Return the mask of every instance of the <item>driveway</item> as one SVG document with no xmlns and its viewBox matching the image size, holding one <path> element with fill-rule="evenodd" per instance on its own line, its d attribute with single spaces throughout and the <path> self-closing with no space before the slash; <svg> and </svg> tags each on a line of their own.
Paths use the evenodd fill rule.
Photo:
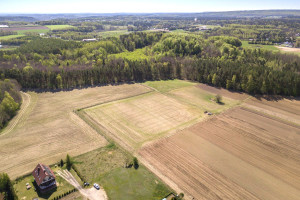
<svg viewBox="0 0 300 200">
<path fill-rule="evenodd" d="M 82 196 L 90 200 L 106 200 L 108 199 L 106 194 L 102 187 L 101 188 L 100 190 L 95 189 L 94 187 L 89 189 L 86 189 L 82 188 L 82 187 L 68 170 L 62 170 L 64 171 L 59 171 L 57 172 L 59 176 L 60 176 L 63 178 L 72 185 L 80 192 Z"/>
</svg>

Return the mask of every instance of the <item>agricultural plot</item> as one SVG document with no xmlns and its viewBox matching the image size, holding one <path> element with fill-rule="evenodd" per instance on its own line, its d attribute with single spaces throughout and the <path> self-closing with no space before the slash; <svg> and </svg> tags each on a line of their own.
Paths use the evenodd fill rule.
<svg viewBox="0 0 300 200">
<path fill-rule="evenodd" d="M 300 125 L 300 103 L 299 98 L 290 98 L 290 99 L 278 97 L 274 97 L 275 99 L 271 101 L 265 98 L 252 98 L 248 100 L 244 106 L 255 110 L 274 117 L 279 118 L 285 121 Z"/>
<path fill-rule="evenodd" d="M 229 110 L 204 122 L 199 123 L 189 128 L 184 130 L 173 136 L 148 145 L 141 150 L 140 154 L 145 160 L 145 162 L 174 183 L 185 192 L 187 196 L 197 199 L 293 199 L 299 199 L 300 193 L 300 127 L 286 122 L 243 107 L 238 107 Z"/>
<path fill-rule="evenodd" d="M 171 80 L 167 81 L 150 81 L 143 83 L 146 87 L 155 90 L 149 93 L 122 100 L 111 102 L 88 108 L 80 111 L 81 116 L 98 128 L 102 132 L 120 144 L 129 151 L 135 151 L 143 145 L 148 142 L 165 136 L 174 134 L 176 132 L 192 125 L 204 119 L 209 116 L 204 114 L 204 110 L 216 113 L 237 105 L 240 101 L 226 98 L 219 104 L 212 100 L 215 95 L 199 88 L 196 83 L 179 80 Z"/>
<path fill-rule="evenodd" d="M 199 109 L 187 106 L 174 99 L 157 92 L 153 92 L 147 94 L 123 100 L 101 105 L 84 110 L 85 114 L 96 124 L 104 129 L 107 134 L 119 143 L 123 144 L 124 147 L 130 150 L 136 149 L 143 143 L 162 136 L 173 130 L 174 131 L 179 128 L 182 128 L 196 121 L 201 117 L 203 112 Z"/>
<path fill-rule="evenodd" d="M 176 79 L 174 80 L 170 80 L 152 81 L 148 81 L 144 83 L 143 84 L 147 86 L 151 87 L 160 92 L 165 93 L 170 91 L 173 90 L 190 86 L 193 86 L 197 84 L 195 83 Z"/>
<path fill-rule="evenodd" d="M 170 95 L 175 98 L 179 99 L 179 100 L 195 106 L 199 107 L 203 110 L 210 111 L 208 112 L 218 113 L 233 106 L 238 104 L 240 102 L 237 100 L 235 100 L 225 97 L 222 98 L 222 103 L 217 104 L 214 100 L 216 94 L 207 92 L 203 90 L 198 87 L 189 87 L 185 88 L 174 90 L 168 93 Z"/>
<path fill-rule="evenodd" d="M 50 29 L 51 30 L 61 30 L 70 28 L 74 28 L 74 26 L 70 25 L 47 25 L 46 27 Z"/>
<path fill-rule="evenodd" d="M 97 33 L 97 35 L 103 38 L 112 37 L 119 37 L 121 35 L 128 34 L 130 33 L 126 30 L 117 30 L 115 31 L 102 31 Z"/>
<path fill-rule="evenodd" d="M 0 157 L 1 163 L 0 168 L 0 172 L 7 172 L 11 178 L 15 178 L 29 172 L 35 167 L 38 162 L 49 164 L 56 162 L 62 158 L 68 153 L 72 156 L 81 154 L 103 146 L 107 143 L 105 139 L 76 115 L 72 111 L 87 106 L 91 106 L 100 103 L 106 102 L 137 95 L 143 93 L 149 92 L 149 89 L 139 85 L 125 85 L 116 86 L 107 86 L 84 89 L 70 91 L 37 93 L 31 92 L 27 93 L 31 97 L 28 107 L 22 112 L 22 116 L 17 123 L 8 126 L 9 131 L 4 130 L 0 137 Z"/>
<path fill-rule="evenodd" d="M 25 33 L 46 33 L 50 30 L 46 27 L 42 26 L 22 26 L 20 27 L 16 27 L 0 29 L 0 30 L 13 31 L 17 33 L 16 35 L 0 36 L 0 41 L 3 40 L 7 40 L 11 39 L 18 38 L 25 36 Z"/>
<path fill-rule="evenodd" d="M 280 51 L 276 46 L 272 45 L 268 45 L 254 44 L 249 44 L 248 41 L 242 41 L 242 47 L 245 48 L 258 49 L 262 49 L 266 50 L 275 51 L 279 52 Z"/>
</svg>

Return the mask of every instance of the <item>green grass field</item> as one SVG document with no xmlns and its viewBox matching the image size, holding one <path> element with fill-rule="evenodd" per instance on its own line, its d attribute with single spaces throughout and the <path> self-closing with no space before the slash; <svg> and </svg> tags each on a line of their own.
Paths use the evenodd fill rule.
<svg viewBox="0 0 300 200">
<path fill-rule="evenodd" d="M 196 83 L 185 81 L 176 79 L 174 80 L 170 80 L 152 81 L 147 81 L 144 83 L 143 84 L 147 86 L 151 87 L 159 91 L 160 92 L 165 93 L 170 91 L 176 89 L 189 86 L 196 85 Z"/>
<path fill-rule="evenodd" d="M 248 41 L 242 41 L 242 46 L 243 48 L 262 49 L 273 51 L 275 51 L 279 52 L 280 51 L 276 46 L 272 45 L 268 45 L 254 44 L 249 44 Z"/>
<path fill-rule="evenodd" d="M 76 157 L 75 160 L 77 162 L 76 166 L 81 173 L 92 184 L 96 182 L 105 189 L 109 199 L 136 200 L 141 199 L 161 199 L 172 191 L 166 186 L 143 166 L 141 164 L 138 169 L 133 168 L 124 168 L 125 163 L 131 162 L 132 157 L 113 145 L 108 145 L 107 147 L 101 148 Z"/>
<path fill-rule="evenodd" d="M 3 40 L 7 40 L 11 39 L 18 38 L 25 36 L 26 35 L 19 34 L 21 35 L 12 35 L 4 36 L 0 36 L 0 41 Z"/>
<path fill-rule="evenodd" d="M 69 25 L 47 25 L 46 27 L 50 29 L 51 30 L 60 30 L 65 29 L 72 28 L 75 26 Z"/>
<path fill-rule="evenodd" d="M 100 32 L 96 33 L 99 34 L 97 35 L 103 38 L 112 37 L 119 37 L 121 35 L 130 33 L 126 30 L 119 30 L 117 31 L 108 31 Z"/>
<path fill-rule="evenodd" d="M 26 30 L 19 30 L 15 31 L 17 32 L 17 35 L 16 35 L 0 36 L 0 41 L 3 40 L 7 40 L 11 39 L 18 38 L 25 36 L 26 36 L 25 33 L 45 33 L 49 32 L 49 29 L 28 29 Z"/>
<path fill-rule="evenodd" d="M 19 30 L 17 31 L 18 35 L 24 35 L 26 33 L 30 33 L 28 32 L 33 33 L 45 33 L 49 32 L 49 29 L 30 29 L 26 30 Z"/>
<path fill-rule="evenodd" d="M 130 52 L 128 51 L 117 54 L 113 54 L 108 57 L 122 58 L 125 59 L 126 57 L 126 59 L 134 61 L 135 60 L 146 60 L 144 59 L 148 60 L 150 57 L 151 56 L 147 56 L 145 53 L 146 50 L 144 49 L 137 49 L 132 52 Z M 149 51 L 150 53 L 150 50 Z"/>
</svg>

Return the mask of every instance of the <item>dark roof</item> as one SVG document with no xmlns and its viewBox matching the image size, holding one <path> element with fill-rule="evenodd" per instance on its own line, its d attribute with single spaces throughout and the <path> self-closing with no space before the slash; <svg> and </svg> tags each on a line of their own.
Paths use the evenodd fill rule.
<svg viewBox="0 0 300 200">
<path fill-rule="evenodd" d="M 39 163 L 33 171 L 32 174 L 38 186 L 40 186 L 42 182 L 46 179 L 51 179 L 51 178 L 55 179 L 55 176 L 53 172 L 49 166 L 42 164 Z"/>
</svg>

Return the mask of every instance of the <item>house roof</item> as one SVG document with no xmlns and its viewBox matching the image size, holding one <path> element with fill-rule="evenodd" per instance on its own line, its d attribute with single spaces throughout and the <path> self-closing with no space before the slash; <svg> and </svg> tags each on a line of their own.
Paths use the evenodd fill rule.
<svg viewBox="0 0 300 200">
<path fill-rule="evenodd" d="M 38 186 L 40 186 L 46 178 L 47 179 L 54 178 L 55 180 L 55 176 L 53 172 L 49 166 L 42 164 L 39 163 L 33 171 L 32 174 Z"/>
</svg>

